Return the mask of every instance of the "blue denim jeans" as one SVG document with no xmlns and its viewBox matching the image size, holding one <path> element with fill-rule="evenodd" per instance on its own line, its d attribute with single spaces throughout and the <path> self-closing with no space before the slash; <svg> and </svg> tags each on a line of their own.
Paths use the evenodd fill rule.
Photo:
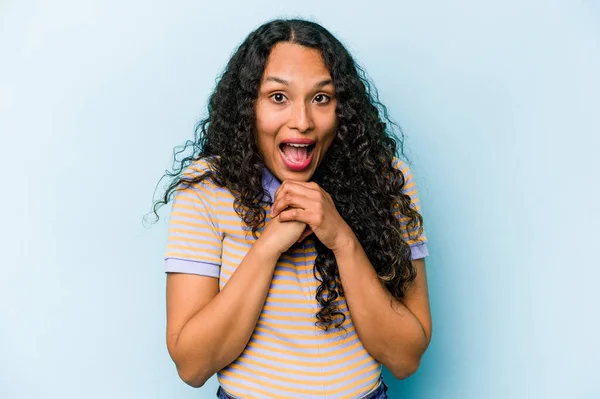
<svg viewBox="0 0 600 399">
<path fill-rule="evenodd" d="M 388 387 L 386 383 L 384 382 L 381 376 L 377 385 L 374 390 L 356 399 L 388 399 L 387 393 Z M 216 395 L 219 399 L 242 399 L 244 398 L 239 398 L 228 393 L 219 385 Z"/>
</svg>

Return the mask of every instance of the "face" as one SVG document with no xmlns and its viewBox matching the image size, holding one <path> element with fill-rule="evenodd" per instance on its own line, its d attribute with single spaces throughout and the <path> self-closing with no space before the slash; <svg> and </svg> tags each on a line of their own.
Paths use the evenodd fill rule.
<svg viewBox="0 0 600 399">
<path fill-rule="evenodd" d="M 281 41 L 272 48 L 263 75 L 255 108 L 256 116 L 255 134 L 259 150 L 268 169 L 281 181 L 288 179 L 299 181 L 309 181 L 324 157 L 332 143 L 337 130 L 336 101 L 334 87 L 331 76 L 324 63 L 320 51 Z"/>
</svg>

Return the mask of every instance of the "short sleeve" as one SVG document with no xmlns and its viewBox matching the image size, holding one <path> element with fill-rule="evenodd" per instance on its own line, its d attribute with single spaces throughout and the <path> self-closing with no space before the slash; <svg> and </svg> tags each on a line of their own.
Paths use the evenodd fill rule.
<svg viewBox="0 0 600 399">
<path fill-rule="evenodd" d="M 200 183 L 196 183 L 187 187 L 181 186 L 175 192 L 170 216 L 165 260 L 166 272 L 174 272 L 196 274 L 219 278 L 222 253 L 222 237 L 218 223 L 217 202 L 217 187 L 205 180 Z"/>
<path fill-rule="evenodd" d="M 407 226 L 409 219 L 398 210 L 395 213 L 404 229 L 403 235 L 403 239 L 407 241 L 411 249 L 412 260 L 424 258 L 429 255 L 427 244 L 427 240 L 424 229 L 417 237 L 418 230 L 418 226 L 412 228 L 407 230 Z M 402 192 L 411 198 L 411 207 L 421 214 L 421 209 L 416 184 L 413 176 L 407 164 L 398 158 L 394 158 L 394 167 L 402 172 L 404 176 L 405 182 Z"/>
</svg>

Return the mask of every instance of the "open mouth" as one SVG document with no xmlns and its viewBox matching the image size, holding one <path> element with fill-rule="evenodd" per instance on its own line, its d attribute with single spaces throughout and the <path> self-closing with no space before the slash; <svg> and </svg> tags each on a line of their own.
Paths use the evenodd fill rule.
<svg viewBox="0 0 600 399">
<path fill-rule="evenodd" d="M 291 144 L 282 143 L 279 147 L 285 158 L 290 162 L 300 164 L 306 161 L 311 155 L 315 147 L 314 144 Z"/>
</svg>

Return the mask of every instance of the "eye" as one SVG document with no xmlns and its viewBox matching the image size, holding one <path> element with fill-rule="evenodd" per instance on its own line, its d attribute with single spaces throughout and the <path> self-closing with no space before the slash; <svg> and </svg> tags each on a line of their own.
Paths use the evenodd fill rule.
<svg viewBox="0 0 600 399">
<path fill-rule="evenodd" d="M 318 94 L 315 98 L 315 100 L 320 98 L 323 99 L 327 99 L 324 101 L 317 101 L 317 103 L 321 104 L 325 104 L 331 101 L 331 97 L 327 95 L 323 94 Z"/>
<path fill-rule="evenodd" d="M 279 101 L 286 98 L 284 94 L 280 93 L 276 93 L 272 95 L 271 94 L 270 98 L 274 99 L 275 103 L 280 104 L 281 104 L 285 101 Z"/>
</svg>

